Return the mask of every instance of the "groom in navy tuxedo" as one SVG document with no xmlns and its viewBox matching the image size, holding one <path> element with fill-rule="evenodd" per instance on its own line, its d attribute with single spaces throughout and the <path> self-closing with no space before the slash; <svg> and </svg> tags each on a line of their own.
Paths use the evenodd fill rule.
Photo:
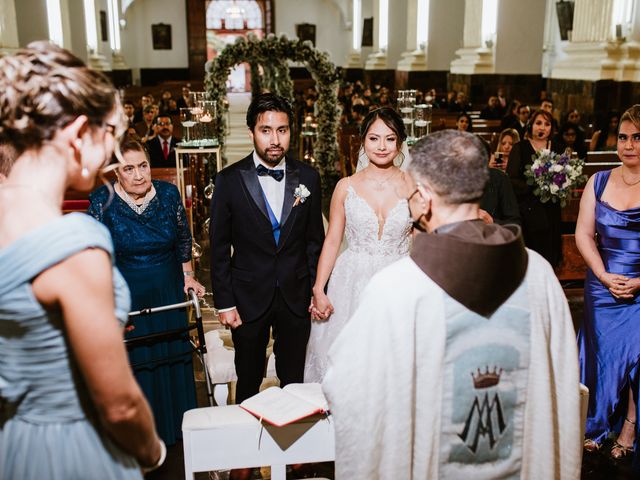
<svg viewBox="0 0 640 480">
<path fill-rule="evenodd" d="M 237 375 L 236 404 L 257 393 L 265 372 L 265 353 L 271 329 L 273 334 L 277 374 L 282 385 L 303 381 L 305 355 L 310 329 L 309 304 L 324 233 L 321 211 L 320 177 L 317 171 L 308 165 L 287 157 L 293 113 L 287 100 L 273 94 L 263 94 L 253 98 L 246 115 L 248 129 L 254 145 L 253 153 L 218 173 L 211 208 L 210 236 L 211 242 L 211 272 L 214 303 L 219 313 L 220 322 L 231 328 L 235 349 L 235 364 Z"/>
</svg>

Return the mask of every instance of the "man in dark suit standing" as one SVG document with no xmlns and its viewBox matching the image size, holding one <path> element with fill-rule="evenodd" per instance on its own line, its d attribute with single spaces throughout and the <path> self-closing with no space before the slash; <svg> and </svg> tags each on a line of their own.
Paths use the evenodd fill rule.
<svg viewBox="0 0 640 480">
<path fill-rule="evenodd" d="M 155 168 L 176 168 L 174 149 L 176 148 L 177 142 L 173 136 L 173 126 L 171 117 L 167 115 L 159 115 L 156 119 L 155 127 L 157 132 L 156 136 L 146 142 L 145 146 L 149 154 L 151 166 Z"/>
<path fill-rule="evenodd" d="M 268 93 L 255 97 L 246 113 L 247 124 L 254 146 L 253 153 L 218 173 L 211 208 L 211 271 L 214 302 L 222 324 L 231 327 L 235 349 L 235 363 L 238 380 L 236 390 L 237 404 L 257 393 L 264 375 L 266 347 L 272 329 L 277 374 L 282 385 L 303 381 L 305 355 L 310 329 L 310 316 L 308 311 L 318 260 L 324 237 L 321 209 L 320 177 L 317 171 L 308 165 L 285 157 L 290 141 L 290 130 L 293 114 L 289 103 L 279 96 Z"/>
</svg>

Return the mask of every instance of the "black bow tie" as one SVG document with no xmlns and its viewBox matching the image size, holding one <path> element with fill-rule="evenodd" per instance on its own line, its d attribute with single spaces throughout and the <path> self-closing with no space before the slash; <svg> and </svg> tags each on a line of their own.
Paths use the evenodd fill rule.
<svg viewBox="0 0 640 480">
<path fill-rule="evenodd" d="M 256 169 L 258 176 L 270 176 L 279 182 L 283 179 L 285 174 L 284 170 L 280 169 L 276 170 L 277 169 L 269 169 L 262 165 L 263 164 L 258 164 Z"/>
</svg>

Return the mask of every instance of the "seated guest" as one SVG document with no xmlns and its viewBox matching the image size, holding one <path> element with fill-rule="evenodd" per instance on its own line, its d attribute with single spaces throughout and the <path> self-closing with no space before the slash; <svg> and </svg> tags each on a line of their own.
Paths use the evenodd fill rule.
<svg viewBox="0 0 640 480">
<path fill-rule="evenodd" d="M 568 148 L 572 152 L 577 154 L 578 158 L 586 159 L 587 149 L 583 133 L 580 129 L 578 125 L 570 122 L 565 122 L 556 136 L 555 141 L 560 147 L 560 150 L 564 151 Z"/>
<path fill-rule="evenodd" d="M 509 179 L 504 171 L 500 169 L 491 167 L 491 160 L 489 162 L 489 178 L 480 201 L 480 218 L 487 223 L 496 223 L 502 225 L 521 223 L 519 209 L 513 188 Z M 491 152 L 491 145 L 486 141 L 481 139 L 484 148 L 485 148 L 488 158 L 492 159 L 494 156 Z"/>
<path fill-rule="evenodd" d="M 489 163 L 489 168 L 496 168 L 506 172 L 508 164 L 510 153 L 514 145 L 520 141 L 520 137 L 517 131 L 511 128 L 506 128 L 499 135 L 495 154 L 491 155 Z"/>
<path fill-rule="evenodd" d="M 554 134 L 558 132 L 558 124 L 556 120 L 553 116 L 553 102 L 550 98 L 546 98 L 541 101 L 540 110 L 546 111 L 547 112 L 551 115 L 552 119 L 552 134 Z"/>
<path fill-rule="evenodd" d="M 455 100 L 449 103 L 448 110 L 450 112 L 466 112 L 472 108 L 471 104 L 468 101 L 465 93 L 461 91 L 456 94 Z"/>
<path fill-rule="evenodd" d="M 483 108 L 480 114 L 480 118 L 483 119 L 494 120 L 498 120 L 502 118 L 503 113 L 499 106 L 497 96 L 490 96 L 487 105 Z"/>
<path fill-rule="evenodd" d="M 153 97 L 148 93 L 141 96 L 140 101 L 140 105 L 141 105 L 140 109 L 136 111 L 134 120 L 136 123 L 142 121 L 144 114 L 144 109 L 148 106 L 153 104 Z"/>
<path fill-rule="evenodd" d="M 511 128 L 515 123 L 518 119 L 518 109 L 521 103 L 517 100 L 511 101 L 507 110 L 504 116 L 502 117 L 501 122 L 500 129 L 503 130 L 507 128 Z"/>
<path fill-rule="evenodd" d="M 589 147 L 590 151 L 617 151 L 618 131 L 618 127 L 620 119 L 620 114 L 616 111 L 610 111 L 607 116 L 600 120 L 599 125 L 599 129 L 593 133 Z"/>
<path fill-rule="evenodd" d="M 335 425 L 335 477 L 347 479 L 412 479 L 511 478 L 571 479 L 580 478 L 581 446 L 579 375 L 575 334 L 566 297 L 550 265 L 538 253 L 525 249 L 519 227 L 487 224 L 478 219 L 479 201 L 488 177 L 486 154 L 477 136 L 446 129 L 422 139 L 413 147 L 409 173 L 416 188 L 408 200 L 412 219 L 421 231 L 414 238 L 411 254 L 375 274 L 360 296 L 359 306 L 329 351 L 329 366 L 323 384 Z"/>
<path fill-rule="evenodd" d="M 456 129 L 459 131 L 472 132 L 473 128 L 472 120 L 469 114 L 463 112 L 457 116 L 456 125 Z"/>
<path fill-rule="evenodd" d="M 176 168 L 174 149 L 177 147 L 177 142 L 173 136 L 173 124 L 170 116 L 166 115 L 159 115 L 156 119 L 156 126 L 157 135 L 153 138 L 146 142 L 145 147 L 150 156 L 151 164 L 154 168 Z"/>
<path fill-rule="evenodd" d="M 182 93 L 179 99 L 177 100 L 176 105 L 177 109 L 184 108 L 188 108 L 189 106 L 190 99 L 189 98 L 190 90 L 190 86 L 188 83 L 187 85 L 182 87 L 181 92 Z"/>
<path fill-rule="evenodd" d="M 143 116 L 143 120 L 136 123 L 135 126 L 136 131 L 142 140 L 142 144 L 156 136 L 156 133 L 154 129 L 155 110 L 155 106 L 151 105 L 144 106 Z"/>
<path fill-rule="evenodd" d="M 531 112 L 529 106 L 524 104 L 518 105 L 517 115 L 517 119 L 507 128 L 512 128 L 516 130 L 519 135 L 521 140 L 525 139 L 525 135 L 527 132 L 527 124 L 528 124 Z"/>
<path fill-rule="evenodd" d="M 127 126 L 131 127 L 135 127 L 135 109 L 134 105 L 132 101 L 124 101 L 123 105 L 125 117 L 126 117 Z"/>
<path fill-rule="evenodd" d="M 116 265 L 129 285 L 132 298 L 132 310 L 174 304 L 184 301 L 184 293 L 191 287 L 201 296 L 205 289 L 196 281 L 191 263 L 192 239 L 185 211 L 177 188 L 170 183 L 152 180 L 149 161 L 144 147 L 135 141 L 122 144 L 123 164 L 116 169 L 116 181 L 113 187 L 116 195 L 112 198 L 108 186 L 102 186 L 90 195 L 90 205 L 88 213 L 106 225 L 114 242 Z M 151 406 L 156 419 L 156 428 L 166 444 L 174 444 L 181 435 L 181 422 L 184 411 L 196 407 L 191 348 L 188 334 L 184 333 L 180 339 L 164 340 L 130 348 L 129 356 L 135 375 Z M 139 317 L 133 324 L 134 328 L 126 337 L 131 338 L 182 328 L 187 325 L 186 311 L 173 310 Z"/>
</svg>

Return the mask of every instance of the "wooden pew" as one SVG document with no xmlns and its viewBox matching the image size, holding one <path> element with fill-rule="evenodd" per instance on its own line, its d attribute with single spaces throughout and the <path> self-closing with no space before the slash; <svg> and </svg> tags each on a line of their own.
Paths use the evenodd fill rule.
<svg viewBox="0 0 640 480">
<path fill-rule="evenodd" d="M 580 253 L 577 248 L 575 241 L 575 235 L 571 234 L 564 234 L 561 239 L 562 245 L 562 260 L 555 270 L 556 275 L 561 282 L 577 281 L 581 281 L 585 279 L 586 271 L 586 265 Z"/>
</svg>

